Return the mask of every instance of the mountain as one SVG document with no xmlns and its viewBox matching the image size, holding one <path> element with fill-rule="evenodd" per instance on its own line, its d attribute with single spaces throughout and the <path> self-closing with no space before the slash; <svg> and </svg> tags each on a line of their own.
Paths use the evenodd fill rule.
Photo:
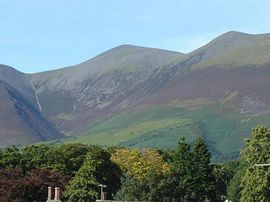
<svg viewBox="0 0 270 202">
<path fill-rule="evenodd" d="M 151 84 L 146 84 L 152 86 L 140 86 L 160 71 L 183 57 L 183 54 L 163 50 L 126 45 L 123 45 L 112 49 L 92 59 L 75 66 L 70 67 L 54 71 L 46 72 L 32 75 L 31 80 L 37 91 L 42 110 L 47 116 L 57 124 L 61 131 L 69 135 L 76 135 L 86 130 L 91 125 L 99 120 L 106 118 L 112 114 L 118 112 L 123 109 L 128 108 L 147 96 L 147 90 L 153 90 L 155 83 Z"/>
<path fill-rule="evenodd" d="M 154 102 L 157 100 L 167 103 L 171 100 L 180 100 L 197 97 L 204 97 L 216 101 L 230 95 L 238 93 L 238 97 L 249 96 L 249 99 L 253 98 L 254 103 L 250 105 L 245 109 L 244 104 L 242 110 L 250 110 L 255 114 L 269 109 L 267 108 L 259 108 L 254 104 L 269 106 L 270 96 L 267 87 L 269 83 L 270 47 L 270 34 L 253 35 L 236 32 L 228 32 L 216 38 L 208 44 L 189 54 L 176 65 L 180 68 L 185 69 L 175 79 L 163 88 L 156 92 L 150 99 L 150 103 Z M 259 102 L 255 103 L 256 98 Z M 238 102 L 239 107 L 242 104 Z M 245 99 L 241 101 L 246 101 Z"/>
<path fill-rule="evenodd" d="M 216 159 L 235 158 L 239 155 L 239 150 L 243 145 L 243 139 L 249 136 L 251 128 L 259 124 L 269 125 L 270 119 L 270 95 L 268 89 L 270 85 L 270 34 L 261 34 L 255 35 L 237 32 L 228 32 L 218 37 L 199 49 L 186 54 L 163 50 L 129 45 L 123 45 L 112 49 L 78 65 L 51 71 L 28 75 L 17 72 L 14 76 L 19 77 L 15 83 L 5 81 L 9 76 L 0 77 L 0 81 L 8 84 L 28 101 L 45 120 L 49 119 L 56 127 L 60 131 L 66 135 L 60 142 L 79 142 L 92 144 L 115 145 L 138 147 L 157 147 L 164 148 L 175 147 L 180 136 L 184 136 L 189 142 L 198 137 L 203 137 Z M 5 73 L 9 74 L 7 69 L 3 69 Z M 58 137 L 52 134 L 53 139 Z M 16 71 L 8 68 L 12 72 Z"/>
<path fill-rule="evenodd" d="M 0 132 L 0 146 L 3 147 L 13 145 L 19 145 L 28 144 L 34 142 L 41 141 L 50 140 L 63 137 L 63 135 L 56 129 L 53 126 L 41 113 L 38 108 L 38 104 L 36 101 L 35 92 L 34 92 L 30 82 L 30 77 L 8 66 L 0 65 L 0 98 L 1 96 L 0 105 Z"/>
</svg>

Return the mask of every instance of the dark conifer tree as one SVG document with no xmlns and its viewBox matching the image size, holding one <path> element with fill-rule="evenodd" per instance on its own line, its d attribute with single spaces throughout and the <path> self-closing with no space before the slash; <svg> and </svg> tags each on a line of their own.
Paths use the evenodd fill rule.
<svg viewBox="0 0 270 202">
<path fill-rule="evenodd" d="M 214 200 L 216 198 L 214 188 L 215 188 L 213 172 L 212 166 L 210 165 L 211 155 L 205 142 L 200 138 L 195 141 L 195 142 L 192 149 L 192 172 L 193 184 L 192 186 L 195 193 L 196 199 L 196 201 L 205 201 L 206 198 Z"/>
</svg>

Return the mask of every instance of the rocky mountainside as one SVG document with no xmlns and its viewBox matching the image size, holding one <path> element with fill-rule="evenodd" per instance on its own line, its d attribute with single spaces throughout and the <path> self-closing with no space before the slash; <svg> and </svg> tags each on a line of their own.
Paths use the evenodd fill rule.
<svg viewBox="0 0 270 202">
<path fill-rule="evenodd" d="M 75 135 L 84 131 L 92 124 L 124 109 L 131 107 L 140 100 L 144 99 L 148 95 L 147 91 L 153 90 L 160 81 L 156 83 L 150 83 L 145 86 L 144 84 L 161 71 L 182 58 L 184 54 L 168 51 L 127 45 L 123 45 L 112 49 L 92 59 L 75 66 L 53 71 L 36 74 L 32 75 L 31 81 L 37 90 L 37 94 L 39 98 L 42 110 L 51 120 L 53 120 L 64 133 L 70 135 Z"/>
<path fill-rule="evenodd" d="M 36 96 L 35 92 L 32 87 L 29 76 L 19 72 L 11 67 L 0 65 L 0 98 L 1 96 L 0 105 L 0 146 L 20 145 L 27 144 L 34 142 L 41 141 L 50 140 L 63 137 L 63 136 L 43 115 L 40 111 L 38 105 L 36 101 Z"/>
<path fill-rule="evenodd" d="M 80 64 L 56 70 L 29 75 L 23 74 L 9 68 L 0 68 L 0 81 L 8 85 L 25 98 L 42 117 L 46 117 L 56 125 L 57 129 L 69 137 L 61 140 L 65 142 L 82 142 L 92 144 L 120 145 L 140 147 L 175 147 L 180 136 L 184 136 L 190 141 L 197 137 L 203 137 L 207 142 L 212 152 L 217 156 L 223 158 L 235 158 L 242 145 L 243 138 L 248 136 L 251 128 L 259 124 L 269 124 L 270 118 L 270 95 L 268 89 L 270 85 L 270 34 L 254 35 L 236 32 L 228 32 L 218 37 L 204 46 L 190 53 L 186 54 L 150 48 L 127 45 L 119 46 Z M 4 74 L 12 76 L 16 82 L 7 82 L 10 78 Z M 17 73 L 10 74 L 9 71 Z"/>
</svg>

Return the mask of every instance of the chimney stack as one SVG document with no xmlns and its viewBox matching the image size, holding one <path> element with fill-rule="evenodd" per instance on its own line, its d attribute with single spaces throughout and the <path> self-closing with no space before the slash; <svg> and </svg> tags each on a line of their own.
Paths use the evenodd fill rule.
<svg viewBox="0 0 270 202">
<path fill-rule="evenodd" d="M 60 189 L 59 187 L 55 187 L 54 190 L 54 199 L 52 199 L 52 188 L 50 185 L 48 188 L 48 197 L 47 202 L 61 202 L 60 197 Z"/>
</svg>

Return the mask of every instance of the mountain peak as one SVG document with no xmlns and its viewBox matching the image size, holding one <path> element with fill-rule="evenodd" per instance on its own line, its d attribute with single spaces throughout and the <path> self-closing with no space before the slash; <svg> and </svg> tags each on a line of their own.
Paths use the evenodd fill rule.
<svg viewBox="0 0 270 202">
<path fill-rule="evenodd" d="M 117 46 L 105 52 L 105 53 L 107 52 L 119 50 L 126 51 L 157 51 L 171 53 L 175 53 L 181 55 L 185 55 L 184 53 L 176 52 L 177 51 L 166 50 L 158 48 L 152 48 L 141 46 L 134 45 L 130 44 L 123 44 L 118 46 Z"/>
<path fill-rule="evenodd" d="M 9 72 L 14 72 L 21 73 L 21 72 L 10 66 L 2 64 L 0 64 L 0 72 L 4 72 L 2 71 Z"/>
<path fill-rule="evenodd" d="M 230 31 L 226 32 L 220 35 L 221 36 L 240 36 L 251 35 L 253 34 L 243 33 L 245 32 L 233 31 Z"/>
<path fill-rule="evenodd" d="M 130 44 L 122 44 L 113 48 L 114 49 L 119 49 L 132 48 L 143 48 L 143 47 Z"/>
<path fill-rule="evenodd" d="M 196 56 L 200 57 L 200 61 L 204 61 L 219 55 L 220 54 L 234 49 L 238 47 L 254 47 L 267 44 L 270 42 L 270 35 L 268 34 L 249 34 L 241 32 L 234 31 L 230 31 L 223 34 L 222 34 L 214 39 L 204 46 L 190 53 L 192 56 Z"/>
</svg>

